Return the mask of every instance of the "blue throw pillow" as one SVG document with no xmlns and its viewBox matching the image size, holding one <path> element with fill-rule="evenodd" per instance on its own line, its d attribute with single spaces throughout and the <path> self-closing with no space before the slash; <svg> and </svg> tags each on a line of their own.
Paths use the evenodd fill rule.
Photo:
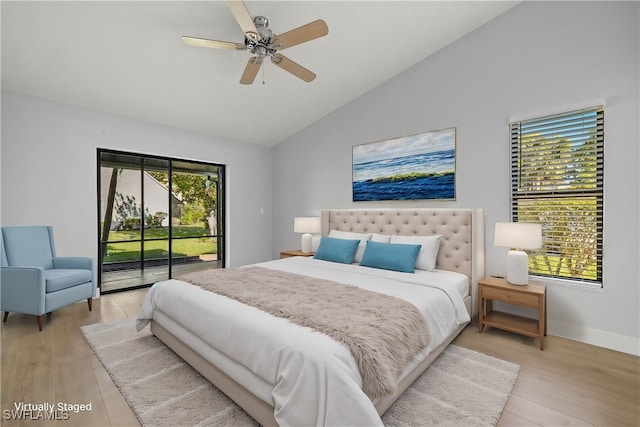
<svg viewBox="0 0 640 427">
<path fill-rule="evenodd" d="M 365 251 L 360 265 L 370 267 L 396 271 L 403 272 L 413 273 L 415 270 L 416 261 L 422 245 L 420 244 L 399 244 L 383 243 L 372 241 L 367 241 Z"/>
<path fill-rule="evenodd" d="M 327 237 L 322 237 L 318 248 L 314 256 L 314 258 L 322 260 L 348 264 L 352 263 L 359 244 L 360 244 L 360 240 L 343 239 Z"/>
</svg>

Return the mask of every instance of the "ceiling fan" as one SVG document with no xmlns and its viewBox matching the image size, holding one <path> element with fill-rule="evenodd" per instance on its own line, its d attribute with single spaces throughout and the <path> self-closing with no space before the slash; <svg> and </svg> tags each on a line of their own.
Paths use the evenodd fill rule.
<svg viewBox="0 0 640 427">
<path fill-rule="evenodd" d="M 327 35 L 328 31 L 327 25 L 323 20 L 319 19 L 279 35 L 274 34 L 268 27 L 269 23 L 267 18 L 263 16 L 256 16 L 252 18 L 242 0 L 228 0 L 228 4 L 236 20 L 245 34 L 244 43 L 239 43 L 198 38 L 186 36 L 181 37 L 184 43 L 195 46 L 234 50 L 247 50 L 255 55 L 250 58 L 240 79 L 240 83 L 247 85 L 252 84 L 265 58 L 269 57 L 272 63 L 306 82 L 312 82 L 317 75 L 281 54 L 278 51 Z"/>
</svg>

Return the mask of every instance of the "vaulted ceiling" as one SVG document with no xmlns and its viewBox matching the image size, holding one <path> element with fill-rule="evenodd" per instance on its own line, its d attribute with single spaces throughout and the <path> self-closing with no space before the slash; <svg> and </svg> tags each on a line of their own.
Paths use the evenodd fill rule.
<svg viewBox="0 0 640 427">
<path fill-rule="evenodd" d="M 514 6 L 517 2 L 493 1 L 246 1 L 249 13 L 267 17 L 272 32 L 279 34 L 317 19 L 324 19 L 330 28 L 327 36 L 287 49 L 281 53 L 317 74 L 314 82 L 306 83 L 266 61 L 252 86 L 242 85 L 238 81 L 251 54 L 246 51 L 221 50 L 189 46 L 180 40 L 183 35 L 236 42 L 243 42 L 243 33 L 225 1 L 1 1 L 2 59 L 2 89 L 8 91 L 194 131 L 235 141 L 273 146 L 458 39 Z"/>
</svg>

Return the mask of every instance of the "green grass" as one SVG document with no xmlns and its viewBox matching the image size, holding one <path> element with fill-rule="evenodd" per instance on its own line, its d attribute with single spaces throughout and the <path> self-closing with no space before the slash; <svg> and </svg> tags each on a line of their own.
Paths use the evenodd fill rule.
<svg viewBox="0 0 640 427">
<path fill-rule="evenodd" d="M 172 257 L 193 256 L 217 253 L 217 238 L 201 237 L 207 234 L 207 230 L 202 226 L 173 226 L 173 237 L 193 237 L 185 239 L 174 239 L 172 243 Z M 144 253 L 145 259 L 155 259 L 168 258 L 168 228 L 158 228 L 156 229 L 145 229 L 145 249 Z M 119 243 L 108 243 L 107 248 L 107 253 L 103 260 L 104 263 L 131 261 L 135 261 L 140 259 L 141 242 L 123 242 Z M 116 241 L 140 239 L 140 229 L 130 231 L 111 231 L 109 235 L 109 241 Z M 165 239 L 150 241 L 146 239 Z"/>
<path fill-rule="evenodd" d="M 173 237 L 199 237 L 207 235 L 208 233 L 206 229 L 203 225 L 180 225 L 173 227 Z M 140 239 L 141 235 L 141 230 L 131 230 L 129 231 L 110 231 L 108 241 L 131 240 Z M 145 239 L 164 238 L 168 238 L 168 228 L 164 227 L 160 228 L 144 229 Z"/>
</svg>

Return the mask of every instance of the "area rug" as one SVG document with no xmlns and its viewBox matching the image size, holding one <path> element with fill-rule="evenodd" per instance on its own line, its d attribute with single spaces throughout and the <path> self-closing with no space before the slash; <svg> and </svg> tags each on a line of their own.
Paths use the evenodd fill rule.
<svg viewBox="0 0 640 427">
<path fill-rule="evenodd" d="M 253 419 L 146 329 L 137 334 L 133 318 L 112 322 L 95 324 L 81 327 L 83 334 L 138 419 L 143 426 L 258 426 Z M 496 426 L 519 372 L 518 365 L 451 344 L 387 411 L 382 418 L 384 426 Z"/>
</svg>

